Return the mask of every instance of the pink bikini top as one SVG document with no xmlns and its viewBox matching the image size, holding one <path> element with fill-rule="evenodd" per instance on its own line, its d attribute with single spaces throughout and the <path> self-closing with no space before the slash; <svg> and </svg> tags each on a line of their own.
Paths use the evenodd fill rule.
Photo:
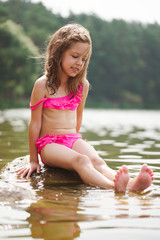
<svg viewBox="0 0 160 240">
<path fill-rule="evenodd" d="M 78 106 L 81 101 L 82 92 L 83 88 L 83 84 L 79 85 L 77 92 L 74 97 L 73 93 L 72 93 L 68 95 L 63 97 L 53 98 L 44 98 L 37 103 L 38 104 L 33 105 L 32 106 L 30 102 L 30 106 L 31 110 L 35 110 L 42 102 L 43 104 L 43 108 L 49 108 L 63 110 L 65 109 L 73 111 L 77 109 Z"/>
</svg>

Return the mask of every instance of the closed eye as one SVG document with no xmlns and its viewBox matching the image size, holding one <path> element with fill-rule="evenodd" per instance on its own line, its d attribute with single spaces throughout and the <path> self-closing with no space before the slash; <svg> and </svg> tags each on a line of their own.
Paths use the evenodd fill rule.
<svg viewBox="0 0 160 240">
<path fill-rule="evenodd" d="M 73 58 L 78 58 L 78 56 L 76 56 L 72 55 Z"/>
</svg>

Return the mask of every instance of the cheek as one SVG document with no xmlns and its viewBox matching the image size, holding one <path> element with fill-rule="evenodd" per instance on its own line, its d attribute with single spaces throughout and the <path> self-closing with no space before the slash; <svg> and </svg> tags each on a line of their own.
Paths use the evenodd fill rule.
<svg viewBox="0 0 160 240">
<path fill-rule="evenodd" d="M 67 57 L 63 59 L 62 63 L 64 66 L 68 66 L 72 64 L 73 63 L 73 59 L 69 57 Z"/>
<path fill-rule="evenodd" d="M 61 61 L 61 66 L 64 68 L 66 68 L 67 64 L 68 66 L 68 62 L 67 58 L 64 57 Z"/>
</svg>

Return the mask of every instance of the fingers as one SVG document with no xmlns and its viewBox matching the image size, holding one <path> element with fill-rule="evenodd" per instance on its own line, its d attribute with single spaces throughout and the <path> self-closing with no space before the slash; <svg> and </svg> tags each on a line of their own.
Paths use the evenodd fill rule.
<svg viewBox="0 0 160 240">
<path fill-rule="evenodd" d="M 24 168 L 19 169 L 16 171 L 17 175 L 20 175 L 24 173 L 22 172 L 25 172 L 27 168 L 26 167 L 22 167 Z"/>
<path fill-rule="evenodd" d="M 27 176 L 27 179 L 30 178 L 31 175 L 36 169 L 28 169 L 28 175 L 26 172 Z M 37 167 L 37 171 L 35 172 L 40 173 L 41 166 L 39 166 Z"/>
<path fill-rule="evenodd" d="M 35 171 L 38 173 L 40 173 L 41 167 L 39 164 L 38 166 L 34 167 L 33 166 L 23 167 L 19 169 L 16 171 L 17 175 L 21 176 L 23 178 L 26 176 L 27 179 L 30 178 L 31 174 Z"/>
<path fill-rule="evenodd" d="M 16 171 L 17 175 L 21 176 L 19 175 L 21 175 L 22 179 L 23 178 L 27 175 L 29 174 L 26 174 L 30 172 L 30 167 L 29 166 L 27 167 L 23 167 L 17 170 Z M 32 172 L 31 172 L 29 176 L 30 176 Z"/>
<path fill-rule="evenodd" d="M 21 175 L 23 179 L 25 177 L 30 170 L 29 168 L 26 168 Z"/>
<path fill-rule="evenodd" d="M 40 173 L 41 168 L 40 164 L 37 168 L 37 173 Z"/>
<path fill-rule="evenodd" d="M 26 179 L 27 177 L 27 179 L 30 178 L 31 175 L 33 171 L 30 169 L 28 172 Z"/>
<path fill-rule="evenodd" d="M 21 171 L 22 173 L 25 168 L 26 167 L 24 167 L 21 168 L 17 170 L 16 171 L 17 175 L 21 174 Z"/>
</svg>

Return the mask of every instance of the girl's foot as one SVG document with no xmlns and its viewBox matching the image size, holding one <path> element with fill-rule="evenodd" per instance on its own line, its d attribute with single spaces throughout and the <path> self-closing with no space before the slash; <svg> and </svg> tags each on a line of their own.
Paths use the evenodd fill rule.
<svg viewBox="0 0 160 240">
<path fill-rule="evenodd" d="M 124 164 L 117 172 L 115 176 L 114 182 L 115 186 L 115 190 L 116 192 L 120 192 L 124 193 L 126 190 L 127 185 L 129 181 L 129 176 L 128 169 Z"/>
<path fill-rule="evenodd" d="M 144 164 L 141 169 L 139 174 L 138 175 L 138 176 L 131 180 L 130 181 L 127 187 L 128 191 L 133 192 L 139 191 L 143 191 L 144 190 L 150 186 L 154 178 L 153 175 L 153 171 L 145 164 Z"/>
</svg>

